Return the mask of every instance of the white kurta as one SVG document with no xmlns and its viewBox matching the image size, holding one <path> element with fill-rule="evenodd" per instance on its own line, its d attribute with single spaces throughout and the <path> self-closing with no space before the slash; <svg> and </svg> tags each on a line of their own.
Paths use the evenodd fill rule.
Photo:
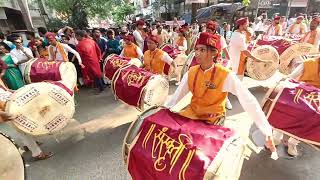
<svg viewBox="0 0 320 180">
<path fill-rule="evenodd" d="M 12 58 L 14 63 L 16 64 L 20 62 L 21 61 L 27 60 L 29 58 L 21 51 L 23 50 L 19 50 L 15 48 L 16 49 L 11 50 L 10 53 L 10 54 Z M 26 64 L 27 63 L 23 63 L 19 65 L 19 68 L 23 76 L 25 68 Z M 33 57 L 33 53 L 32 53 L 31 49 L 24 47 L 23 46 L 24 51 L 30 56 Z"/>
<path fill-rule="evenodd" d="M 79 64 L 82 64 L 82 61 L 80 56 L 78 52 L 73 49 L 68 45 L 63 43 L 61 43 L 62 46 L 68 58 L 68 52 L 69 52 L 75 55 L 78 60 Z M 61 54 L 58 49 L 57 51 L 56 48 L 57 47 L 50 45 L 48 48 L 49 56 L 49 60 L 53 60 L 54 59 L 53 56 L 55 55 L 50 53 L 50 48 L 53 47 L 53 52 L 55 53 L 56 51 L 56 55 L 55 60 L 58 61 L 63 61 L 63 59 Z"/>
<path fill-rule="evenodd" d="M 230 39 L 229 48 L 229 54 L 232 65 L 232 71 L 236 73 L 238 72 L 238 70 L 240 59 L 241 51 L 246 50 L 247 48 L 246 39 L 245 35 L 239 32 L 235 31 L 232 35 Z"/>
<path fill-rule="evenodd" d="M 173 60 L 168 54 L 169 53 L 164 52 L 162 57 L 161 60 L 170 65 L 172 64 Z"/>
<path fill-rule="evenodd" d="M 248 113 L 250 118 L 254 121 L 257 126 L 265 135 L 270 136 L 272 135 L 272 128 L 262 110 L 257 100 L 241 82 L 238 78 L 235 73 L 232 72 L 228 73 L 228 74 L 223 86 L 222 91 L 225 92 L 229 92 L 237 96 L 240 103 L 244 110 Z M 182 79 L 180 84 L 173 95 L 172 95 L 171 99 L 168 99 L 164 105 L 165 107 L 170 108 L 177 104 L 184 96 L 190 92 L 188 84 L 188 72 L 187 72 Z M 205 70 L 205 73 L 210 73 L 212 68 Z"/>
<path fill-rule="evenodd" d="M 298 24 L 295 23 L 293 24 L 287 29 L 288 33 L 297 34 L 301 34 L 306 32 L 307 31 L 307 27 L 306 24 L 302 23 Z M 293 26 L 294 26 L 293 30 L 290 32 L 289 32 L 292 27 Z M 301 32 L 301 27 L 304 31 L 305 32 Z"/>
<path fill-rule="evenodd" d="M 188 50 L 187 49 L 187 41 L 188 40 L 184 39 L 183 44 L 183 46 L 179 46 L 179 49 L 179 50 L 184 51 Z M 178 38 L 177 38 L 173 44 L 175 45 L 173 46 L 178 46 L 177 44 Z"/>
<path fill-rule="evenodd" d="M 133 35 L 137 44 L 140 48 L 141 49 L 145 48 L 144 47 L 144 38 L 143 40 L 142 36 L 138 30 L 135 30 L 133 33 Z"/>
<path fill-rule="evenodd" d="M 295 79 L 302 75 L 304 68 L 304 64 L 302 63 L 297 67 L 296 67 L 292 73 L 287 76 L 288 77 L 290 78 Z"/>
</svg>

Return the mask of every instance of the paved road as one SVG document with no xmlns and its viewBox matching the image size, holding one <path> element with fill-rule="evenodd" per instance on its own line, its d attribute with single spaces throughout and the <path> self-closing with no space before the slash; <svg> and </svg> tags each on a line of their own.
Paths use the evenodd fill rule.
<svg viewBox="0 0 320 180">
<path fill-rule="evenodd" d="M 25 153 L 24 156 L 27 163 L 27 180 L 97 180 L 129 180 L 130 178 L 122 161 L 122 141 L 129 126 L 130 121 L 134 120 L 139 113 L 136 109 L 125 105 L 119 101 L 115 101 L 112 94 L 109 90 L 100 95 L 93 95 L 93 91 L 89 89 L 81 89 L 80 93 L 76 96 L 77 103 L 75 119 L 79 122 L 75 124 L 75 131 L 68 130 L 67 135 L 61 136 L 40 138 L 40 140 L 45 143 L 41 148 L 46 151 L 53 151 L 56 155 L 48 160 L 33 162 L 30 157 L 30 153 Z M 245 180 L 316 180 L 320 179 L 320 154 L 314 149 L 306 145 L 303 145 L 298 148 L 302 152 L 302 156 L 292 159 L 284 155 L 284 149 L 280 146 L 279 151 L 282 156 L 279 160 L 275 161 L 270 159 L 268 153 L 264 151 L 258 155 L 252 154 L 249 160 L 245 160 L 240 179 Z M 228 112 L 228 115 L 235 115 L 244 112 L 235 97 L 231 95 L 231 101 L 233 102 L 234 110 Z M 250 88 L 259 101 L 261 100 L 266 90 L 263 88 Z M 13 137 L 15 137 L 14 131 L 6 125 L 1 125 L 0 130 L 6 132 Z M 84 131 L 79 130 L 84 128 Z"/>
</svg>

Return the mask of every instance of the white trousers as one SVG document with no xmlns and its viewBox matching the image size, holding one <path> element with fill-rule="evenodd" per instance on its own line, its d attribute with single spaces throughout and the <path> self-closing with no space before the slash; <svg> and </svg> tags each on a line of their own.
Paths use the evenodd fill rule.
<svg viewBox="0 0 320 180">
<path fill-rule="evenodd" d="M 273 131 L 273 136 L 276 142 L 277 141 L 281 141 L 281 139 L 286 138 L 288 138 L 288 143 L 292 144 L 293 145 L 298 145 L 300 141 L 296 139 L 283 134 L 283 133 L 276 130 Z"/>
<path fill-rule="evenodd" d="M 28 148 L 31 152 L 33 157 L 39 156 L 42 152 L 42 151 L 36 142 L 33 138 L 32 136 L 22 132 L 17 131 L 18 133 L 18 138 L 22 141 L 23 145 L 28 147 Z"/>
</svg>

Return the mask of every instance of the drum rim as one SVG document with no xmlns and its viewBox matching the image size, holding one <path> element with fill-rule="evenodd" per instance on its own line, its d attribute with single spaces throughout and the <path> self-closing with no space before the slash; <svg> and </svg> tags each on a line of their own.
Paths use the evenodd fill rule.
<svg viewBox="0 0 320 180">
<path fill-rule="evenodd" d="M 130 148 L 132 144 L 139 134 L 140 132 L 140 130 L 139 130 L 141 126 L 138 127 L 138 133 L 135 135 L 134 136 L 131 143 L 127 143 L 128 138 L 129 140 L 129 135 L 133 130 L 134 125 L 140 120 L 142 120 L 141 125 L 146 117 L 148 117 L 149 116 L 144 117 L 147 113 L 151 111 L 155 111 L 155 113 L 159 111 L 164 108 L 160 106 L 152 106 L 144 111 L 140 114 L 138 116 L 134 121 L 132 121 L 127 131 L 123 140 L 122 151 L 122 160 L 123 160 L 125 165 L 128 165 L 129 153 Z M 128 147 L 128 153 L 126 156 L 125 150 L 126 152 L 126 147 Z"/>
<path fill-rule="evenodd" d="M 24 158 L 20 152 L 19 149 L 20 148 L 11 137 L 7 135 L 7 134 L 0 131 L 0 137 L 1 135 L 9 140 L 17 149 L 17 150 L 19 153 L 23 163 L 24 176 L 24 180 L 28 179 L 27 178 L 26 165 L 25 161 L 26 162 Z"/>
<path fill-rule="evenodd" d="M 306 54 L 301 54 L 301 52 L 297 52 L 294 50 L 299 49 L 301 49 L 298 47 L 303 46 L 309 46 L 311 48 L 309 53 L 311 52 L 312 54 L 317 53 L 319 53 L 319 51 L 312 45 L 308 43 L 302 42 L 303 43 L 298 43 L 294 44 L 289 47 L 284 51 L 283 52 L 279 57 L 280 64 L 279 67 L 279 71 L 284 74 L 287 74 L 286 69 L 290 63 L 291 61 L 292 63 L 293 58 L 298 57 Z M 290 59 L 283 59 L 284 54 L 288 54 L 289 49 L 290 50 L 293 49 L 295 53 L 295 54 L 288 56 L 292 58 Z M 313 52 L 315 53 L 312 53 Z"/>
<path fill-rule="evenodd" d="M 248 76 L 252 78 L 252 79 L 259 80 L 266 80 L 273 76 L 279 68 L 279 63 L 280 59 L 278 58 L 280 58 L 279 54 L 275 48 L 270 45 L 261 45 L 263 46 L 259 46 L 253 49 L 251 53 L 254 55 L 259 53 L 257 51 L 260 49 L 268 48 L 274 52 L 275 52 L 276 56 L 277 56 L 277 60 L 272 62 L 272 66 L 274 65 L 278 66 L 274 68 L 272 75 L 268 76 L 266 77 L 268 78 L 265 78 L 259 79 L 255 77 L 256 75 L 252 72 L 250 71 L 254 69 L 252 69 L 248 68 L 251 66 L 248 66 L 249 63 L 254 62 L 252 59 L 248 58 L 246 63 L 245 66 L 246 66 L 245 68 Z M 265 62 L 264 64 L 266 64 Z"/>
</svg>

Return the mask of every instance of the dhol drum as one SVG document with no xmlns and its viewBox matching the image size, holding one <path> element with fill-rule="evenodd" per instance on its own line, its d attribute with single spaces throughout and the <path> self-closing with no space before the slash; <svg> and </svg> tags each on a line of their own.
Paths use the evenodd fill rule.
<svg viewBox="0 0 320 180">
<path fill-rule="evenodd" d="M 170 57 L 173 58 L 174 61 L 177 67 L 174 72 L 167 63 L 165 66 L 165 74 L 169 75 L 169 80 L 173 78 L 175 75 L 179 75 L 180 76 L 184 65 L 187 59 L 187 57 L 184 52 L 180 51 L 172 45 L 170 44 L 166 44 L 162 46 L 161 49 L 169 54 Z M 180 78 L 181 77 L 177 77 L 178 81 Z"/>
<path fill-rule="evenodd" d="M 25 82 L 28 84 L 37 82 L 41 82 L 49 80 L 50 81 L 60 81 L 66 86 L 70 89 L 73 90 L 75 86 L 76 88 L 77 78 L 77 74 L 75 66 L 70 62 L 59 62 L 55 61 L 51 62 L 48 62 L 48 60 L 43 58 L 40 58 L 29 61 L 26 65 L 24 76 Z"/>
<path fill-rule="evenodd" d="M 74 100 L 71 94 L 69 94 L 64 85 L 58 82 L 53 82 L 54 84 L 47 82 L 42 82 L 40 83 L 33 83 L 25 86 L 14 92 L 11 96 L 6 105 L 6 112 L 7 112 L 17 117 L 12 121 L 15 127 L 24 132 L 33 135 L 37 136 L 41 135 L 50 134 L 60 130 L 66 126 L 68 122 L 73 116 L 75 109 Z"/>
<path fill-rule="evenodd" d="M 162 76 L 153 74 L 143 69 L 137 67 L 133 65 L 129 65 L 118 70 L 114 77 L 112 81 L 112 87 L 115 97 L 121 100 L 127 104 L 137 107 L 139 110 L 143 110 L 148 107 L 158 105 L 163 105 L 168 95 L 169 91 L 169 84 L 167 80 Z"/>
<path fill-rule="evenodd" d="M 305 55 L 317 53 L 319 51 L 314 46 L 308 43 L 298 43 L 296 44 L 295 44 L 286 49 L 280 56 L 280 72 L 287 75 L 291 73 L 294 70 L 295 66 L 295 58 Z"/>
<path fill-rule="evenodd" d="M 279 66 L 279 55 L 276 49 L 273 47 L 269 45 L 263 45 L 256 48 L 251 52 L 253 56 L 266 61 L 272 61 L 270 62 L 258 62 L 249 58 L 247 58 L 246 68 L 247 70 L 248 75 L 252 78 L 258 80 L 265 80 L 269 78 L 274 75 L 274 74 L 277 70 Z"/>
<path fill-rule="evenodd" d="M 25 178 L 25 171 L 24 160 L 23 160 L 18 148 L 15 144 L 11 139 L 11 138 L 0 132 L 0 142 L 1 146 L 0 151 L 0 179 L 3 180 L 24 180 Z"/>
<path fill-rule="evenodd" d="M 302 141 L 316 145 L 320 145 L 320 111 L 319 107 L 320 89 L 303 83 L 292 80 L 285 80 L 287 81 L 282 81 L 273 88 L 269 89 L 262 103 L 263 104 L 262 108 L 266 115 L 270 124 L 275 128 L 280 131 L 288 135 L 298 139 Z"/>
<path fill-rule="evenodd" d="M 207 124 L 202 121 L 195 121 L 181 116 L 166 109 L 158 108 L 151 108 L 140 115 L 131 125 L 124 139 L 123 152 L 123 158 L 133 179 L 137 180 L 148 179 L 178 179 L 182 180 L 195 179 L 213 179 L 234 180 L 239 178 L 244 156 L 245 145 L 241 138 L 235 134 L 233 130 L 220 126 Z"/>
<path fill-rule="evenodd" d="M 130 64 L 134 65 L 138 67 L 142 67 L 142 63 L 139 59 L 133 58 L 134 59 L 119 56 L 119 55 L 114 54 L 110 54 L 106 59 L 103 66 L 104 68 L 104 73 L 105 77 L 109 79 L 109 80 L 113 80 L 112 79 L 118 69 L 125 66 L 129 64 L 130 66 Z"/>
</svg>

